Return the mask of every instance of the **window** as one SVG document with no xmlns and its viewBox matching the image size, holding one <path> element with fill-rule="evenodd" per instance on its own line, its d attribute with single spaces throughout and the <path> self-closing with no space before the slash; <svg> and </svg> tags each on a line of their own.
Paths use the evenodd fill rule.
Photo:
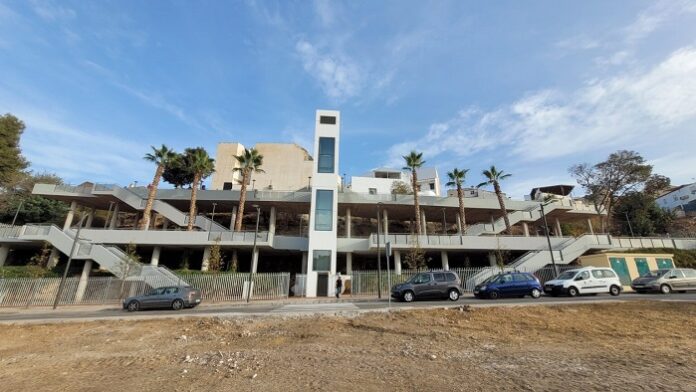
<svg viewBox="0 0 696 392">
<path fill-rule="evenodd" d="M 617 277 L 614 271 L 610 270 L 602 270 L 603 276 L 605 278 L 615 278 Z"/>
<path fill-rule="evenodd" d="M 527 281 L 527 277 L 523 274 L 514 274 L 513 276 L 513 280 L 516 282 L 523 282 Z"/>
<path fill-rule="evenodd" d="M 176 287 L 170 287 L 166 289 L 164 294 L 174 294 L 178 292 L 178 288 Z"/>
<path fill-rule="evenodd" d="M 330 271 L 331 263 L 331 250 L 315 250 L 313 254 L 313 271 Z"/>
<path fill-rule="evenodd" d="M 232 190 L 233 188 L 233 183 L 231 182 L 224 182 L 223 185 L 223 190 Z"/>
<path fill-rule="evenodd" d="M 438 282 L 445 282 L 445 274 L 443 273 L 435 273 L 434 276 L 435 281 Z"/>
<path fill-rule="evenodd" d="M 149 295 L 162 295 L 165 289 L 164 287 L 160 288 L 154 289 L 147 294 Z"/>
<path fill-rule="evenodd" d="M 512 276 L 510 275 L 502 275 L 499 281 L 499 283 L 508 283 L 512 281 Z"/>
<path fill-rule="evenodd" d="M 684 275 L 681 270 L 673 270 L 671 273 L 670 278 L 684 278 Z"/>
<path fill-rule="evenodd" d="M 318 173 L 334 173 L 335 140 L 335 138 L 325 137 L 320 137 L 319 142 Z"/>
<path fill-rule="evenodd" d="M 590 273 L 588 271 L 584 271 L 578 276 L 582 279 L 580 280 L 585 280 L 590 278 Z"/>
<path fill-rule="evenodd" d="M 447 273 L 446 276 L 447 281 L 456 281 L 456 276 L 452 273 Z M 696 271 L 693 272 L 696 274 Z"/>
<path fill-rule="evenodd" d="M 696 278 L 696 270 L 690 269 L 684 269 L 682 271 L 687 278 Z"/>
<path fill-rule="evenodd" d="M 430 190 L 435 190 L 435 185 L 434 183 L 431 183 L 429 184 Z"/>
<path fill-rule="evenodd" d="M 369 188 L 368 191 L 370 195 L 376 195 L 377 193 L 377 189 L 375 188 Z"/>
<path fill-rule="evenodd" d="M 320 124 L 336 125 L 336 117 L 334 116 L 320 116 Z"/>
<path fill-rule="evenodd" d="M 603 279 L 604 277 L 603 271 L 599 270 L 593 270 L 592 273 L 593 277 L 599 279 Z"/>
<path fill-rule="evenodd" d="M 415 279 L 414 278 L 413 283 L 418 284 L 427 283 L 431 281 L 431 277 L 430 274 L 424 273 L 417 275 Z"/>
<path fill-rule="evenodd" d="M 315 222 L 315 231 L 332 231 L 333 215 L 333 191 L 329 190 L 317 190 L 316 193 Z"/>
</svg>

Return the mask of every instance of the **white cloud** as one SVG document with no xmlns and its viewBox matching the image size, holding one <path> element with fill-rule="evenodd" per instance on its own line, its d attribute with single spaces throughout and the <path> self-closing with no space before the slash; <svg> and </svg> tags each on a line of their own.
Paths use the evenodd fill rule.
<svg viewBox="0 0 696 392">
<path fill-rule="evenodd" d="M 76 17 L 75 11 L 71 9 L 54 3 L 54 2 L 47 0 L 32 0 L 31 3 L 32 8 L 35 13 L 46 21 L 54 21 L 69 20 Z"/>
<path fill-rule="evenodd" d="M 297 53 L 301 57 L 305 71 L 318 81 L 326 95 L 333 99 L 342 100 L 357 95 L 361 87 L 361 79 L 358 65 L 346 56 L 338 53 L 334 54 L 330 54 L 320 53 L 318 49 L 307 41 L 301 40 L 297 42 L 295 49 Z"/>
</svg>

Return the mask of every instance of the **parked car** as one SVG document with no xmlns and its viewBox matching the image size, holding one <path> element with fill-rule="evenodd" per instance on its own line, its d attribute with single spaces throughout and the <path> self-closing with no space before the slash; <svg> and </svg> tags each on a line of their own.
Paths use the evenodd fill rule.
<svg viewBox="0 0 696 392">
<path fill-rule="evenodd" d="M 643 293 L 651 291 L 658 291 L 664 294 L 668 294 L 674 291 L 684 292 L 691 290 L 696 290 L 696 269 L 682 268 L 674 268 L 670 269 L 661 269 L 652 271 L 632 281 L 631 288 L 638 293 Z"/>
<path fill-rule="evenodd" d="M 416 299 L 448 298 L 453 301 L 457 301 L 461 294 L 461 280 L 455 272 L 447 271 L 435 271 L 433 272 L 422 272 L 415 275 L 407 281 L 403 283 L 394 285 L 391 290 L 391 295 L 393 298 L 407 302 L 411 302 Z"/>
<path fill-rule="evenodd" d="M 552 296 L 556 296 L 561 294 L 565 294 L 573 297 L 579 295 L 588 294 L 609 293 L 614 296 L 619 296 L 622 290 L 622 285 L 619 278 L 615 272 L 610 268 L 590 267 L 583 267 L 585 268 L 574 269 L 563 272 L 555 279 L 548 281 L 544 284 L 544 292 Z"/>
<path fill-rule="evenodd" d="M 475 286 L 474 291 L 474 296 L 478 298 L 485 298 L 496 299 L 502 297 L 522 297 L 529 295 L 533 298 L 540 298 L 543 289 L 541 284 L 535 276 L 529 273 L 513 272 L 508 272 L 495 275 L 489 278 L 480 284 Z"/>
<path fill-rule="evenodd" d="M 129 311 L 136 311 L 142 309 L 162 309 L 167 308 L 175 310 L 180 310 L 188 307 L 192 308 L 198 306 L 201 302 L 201 291 L 188 286 L 171 286 L 164 287 L 156 288 L 145 294 L 126 298 L 123 302 L 123 308 Z"/>
</svg>

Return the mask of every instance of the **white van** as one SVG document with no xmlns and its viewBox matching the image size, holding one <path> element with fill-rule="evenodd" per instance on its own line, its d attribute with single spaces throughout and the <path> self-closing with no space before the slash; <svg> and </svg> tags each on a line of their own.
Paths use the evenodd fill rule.
<svg viewBox="0 0 696 392">
<path fill-rule="evenodd" d="M 572 297 L 584 294 L 588 294 L 609 293 L 614 296 L 618 296 L 622 290 L 622 285 L 618 276 L 611 268 L 591 267 L 585 267 L 576 269 L 568 270 L 560 274 L 556 279 L 548 281 L 544 284 L 544 292 L 549 295 L 554 296 L 562 294 L 566 294 Z"/>
</svg>

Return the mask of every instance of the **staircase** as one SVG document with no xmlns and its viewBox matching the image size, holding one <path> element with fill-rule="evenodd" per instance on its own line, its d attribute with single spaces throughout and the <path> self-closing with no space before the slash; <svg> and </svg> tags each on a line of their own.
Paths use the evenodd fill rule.
<svg viewBox="0 0 696 392">
<path fill-rule="evenodd" d="M 95 243 L 84 239 L 78 239 L 72 259 L 90 259 L 95 261 L 103 268 L 110 272 L 120 279 L 137 280 L 144 280 L 153 287 L 169 285 L 187 285 L 180 278 L 164 267 L 145 265 L 133 261 L 118 247 Z M 64 231 L 54 225 L 25 225 L 12 236 L 21 240 L 44 241 L 48 242 L 62 253 L 69 255 L 75 240 L 75 231 L 71 229 Z"/>
<path fill-rule="evenodd" d="M 112 195 L 131 207 L 137 210 L 144 210 L 147 200 L 126 188 L 111 184 L 107 185 L 99 184 L 92 189 L 92 194 L 105 194 Z M 153 207 L 153 211 L 155 211 L 170 221 L 179 226 L 187 226 L 189 221 L 189 215 L 183 212 L 169 204 L 160 200 L 154 200 Z M 206 231 L 211 231 L 220 232 L 229 231 L 229 229 L 202 215 L 197 215 L 194 222 L 194 226 Z"/>
<path fill-rule="evenodd" d="M 466 235 L 475 236 L 486 234 L 498 234 L 506 230 L 505 222 L 503 217 L 497 219 L 492 223 L 482 223 L 471 225 L 466 228 Z M 511 226 L 523 221 L 531 222 L 535 222 L 543 218 L 539 206 L 536 205 L 525 210 L 516 211 L 508 214 L 508 218 Z M 547 215 L 551 212 L 557 209 L 561 209 L 568 210 L 573 208 L 557 202 L 555 202 L 545 206 L 545 214 Z"/>
</svg>

